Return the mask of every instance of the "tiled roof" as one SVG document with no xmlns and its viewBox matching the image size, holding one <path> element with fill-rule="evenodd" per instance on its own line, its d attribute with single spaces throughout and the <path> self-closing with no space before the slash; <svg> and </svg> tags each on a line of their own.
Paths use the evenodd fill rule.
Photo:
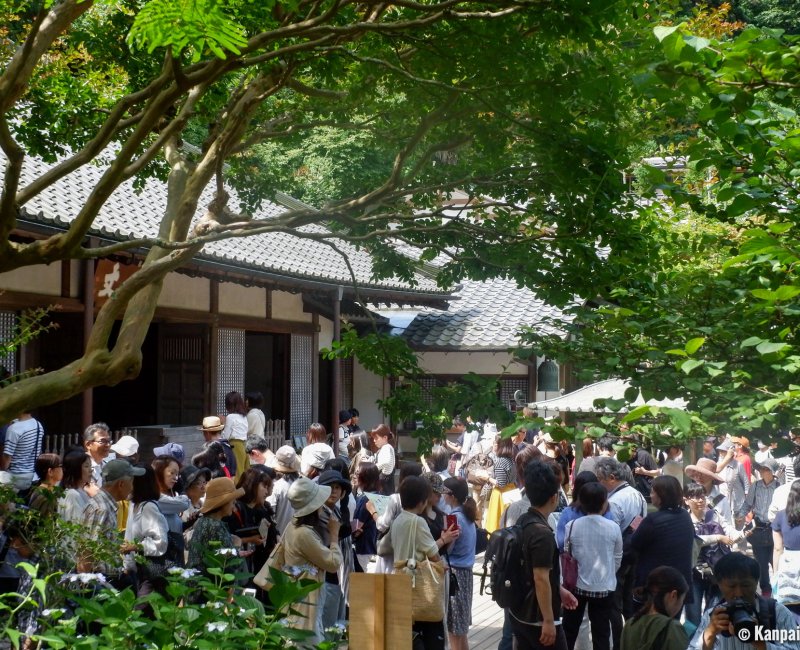
<svg viewBox="0 0 800 650">
<path fill-rule="evenodd" d="M 530 408 L 539 411 L 552 411 L 586 413 L 606 413 L 627 412 L 628 408 L 624 408 L 620 411 L 613 411 L 606 407 L 595 406 L 594 401 L 600 399 L 608 399 L 619 400 L 624 399 L 625 392 L 631 385 L 628 381 L 619 379 L 608 379 L 588 385 L 558 397 L 528 404 Z M 630 406 L 635 407 L 646 404 L 650 406 L 670 407 L 684 409 L 686 405 L 685 400 L 651 400 L 645 401 L 640 392 L 638 397 Z"/>
<path fill-rule="evenodd" d="M 351 276 L 343 257 L 323 243 L 283 233 L 270 233 L 208 243 L 196 258 L 229 264 L 238 268 L 274 274 L 287 278 L 347 286 L 352 284 Z M 156 236 L 167 201 L 166 184 L 154 179 L 148 179 L 139 193 L 134 189 L 132 180 L 121 185 L 107 201 L 94 223 L 91 234 L 117 241 L 121 240 Z M 23 217 L 30 221 L 66 228 L 75 218 L 104 172 L 105 166 L 86 165 L 48 188 L 24 206 Z M 372 275 L 372 261 L 368 253 L 340 240 L 334 240 L 337 247 L 346 254 L 361 288 L 427 294 L 445 297 L 448 293 L 437 287 L 435 280 L 421 274 L 416 275 L 417 285 L 413 287 L 406 282 L 396 278 L 373 280 Z M 43 174 L 51 166 L 35 157 L 28 157 L 22 172 L 21 187 L 26 185 Z M 275 203 L 265 202 L 253 217 L 258 220 L 268 219 L 286 212 L 287 207 Z M 197 220 L 203 214 L 213 194 L 213 182 L 205 190 L 198 204 Z M 323 226 L 309 226 L 300 230 L 307 233 L 324 232 Z M 288 207 L 297 207 L 298 201 L 283 196 Z M 235 193 L 229 189 L 232 196 L 229 205 L 235 209 L 238 203 Z M 0 151 L 0 169 L 5 167 L 5 158 Z"/>
<path fill-rule="evenodd" d="M 460 290 L 454 293 L 459 299 L 450 303 L 449 310 L 435 310 L 419 312 L 402 334 L 415 350 L 504 350 L 519 345 L 518 334 L 523 326 L 533 327 L 544 333 L 560 334 L 559 329 L 550 323 L 548 319 L 561 319 L 565 318 L 560 310 L 544 303 L 530 289 L 518 288 L 513 280 L 495 279 L 481 282 L 475 281 L 464 281 Z"/>
</svg>

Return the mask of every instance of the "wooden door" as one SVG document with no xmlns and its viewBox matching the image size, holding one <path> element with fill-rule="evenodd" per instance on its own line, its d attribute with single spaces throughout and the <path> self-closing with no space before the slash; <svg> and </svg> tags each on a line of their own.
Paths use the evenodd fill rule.
<svg viewBox="0 0 800 650">
<path fill-rule="evenodd" d="M 207 412 L 209 400 L 208 364 L 210 352 L 208 327 L 204 325 L 186 325 L 160 324 L 159 330 L 158 377 L 158 414 L 159 424 L 180 425 L 199 425 Z"/>
</svg>

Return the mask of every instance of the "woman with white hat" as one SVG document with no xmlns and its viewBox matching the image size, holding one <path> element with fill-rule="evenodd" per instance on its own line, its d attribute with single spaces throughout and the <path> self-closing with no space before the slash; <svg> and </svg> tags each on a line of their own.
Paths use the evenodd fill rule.
<svg viewBox="0 0 800 650">
<path fill-rule="evenodd" d="M 285 530 L 282 541 L 283 557 L 277 561 L 287 573 L 312 579 L 323 582 L 326 572 L 336 572 L 343 560 L 338 540 L 339 536 L 340 521 L 335 517 L 329 517 L 327 525 L 329 544 L 325 545 L 319 533 L 314 529 L 320 525 L 320 511 L 331 494 L 331 487 L 317 484 L 302 476 L 294 481 L 288 491 L 288 499 L 295 513 L 292 522 Z M 298 627 L 316 632 L 312 643 L 319 643 L 323 637 L 322 630 L 317 624 L 316 608 L 319 595 L 319 589 L 310 594 L 307 601 L 296 606 L 301 618 L 295 622 Z"/>
<path fill-rule="evenodd" d="M 189 545 L 188 566 L 193 568 L 206 569 L 206 559 L 205 555 L 211 548 L 211 542 L 218 542 L 220 548 L 228 549 L 238 545 L 239 539 L 233 537 L 223 519 L 230 516 L 233 511 L 236 499 L 244 494 L 244 489 L 236 488 L 233 481 L 227 477 L 220 477 L 211 480 L 206 487 L 206 494 L 204 503 L 201 509 L 201 516 L 195 525 L 191 541 Z"/>
<path fill-rule="evenodd" d="M 275 526 L 278 534 L 282 535 L 291 521 L 293 514 L 293 510 L 288 498 L 288 492 L 294 481 L 298 479 L 301 466 L 300 460 L 297 456 L 295 449 L 288 444 L 279 448 L 275 453 L 275 463 L 274 468 L 280 478 L 274 482 L 272 492 L 266 501 L 273 507 L 275 515 Z"/>
</svg>

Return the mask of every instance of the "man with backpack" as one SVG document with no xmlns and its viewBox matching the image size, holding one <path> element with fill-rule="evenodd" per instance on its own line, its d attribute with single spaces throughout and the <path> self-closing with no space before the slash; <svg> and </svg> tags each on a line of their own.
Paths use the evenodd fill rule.
<svg viewBox="0 0 800 650">
<path fill-rule="evenodd" d="M 567 650 L 566 640 L 561 624 L 561 607 L 559 554 L 553 531 L 548 524 L 548 516 L 558 507 L 559 481 L 550 464 L 533 460 L 525 467 L 525 491 L 531 503 L 531 509 L 518 520 L 516 525 L 504 530 L 514 537 L 514 542 L 507 544 L 505 560 L 496 557 L 496 561 L 510 566 L 493 567 L 492 578 L 493 598 L 502 606 L 508 607 L 518 650 L 537 650 L 544 648 L 555 650 Z M 514 571 L 515 552 L 519 557 L 520 566 Z"/>
<path fill-rule="evenodd" d="M 705 612 L 687 650 L 796 650 L 800 645 L 800 630 L 791 611 L 773 599 L 757 595 L 760 569 L 757 560 L 735 551 L 716 562 L 713 573 L 721 592 L 723 601 Z M 765 633 L 769 635 L 770 641 L 764 640 Z"/>
</svg>

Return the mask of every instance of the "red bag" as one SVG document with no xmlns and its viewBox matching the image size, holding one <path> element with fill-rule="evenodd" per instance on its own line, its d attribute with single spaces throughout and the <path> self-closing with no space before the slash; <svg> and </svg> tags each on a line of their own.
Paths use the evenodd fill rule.
<svg viewBox="0 0 800 650">
<path fill-rule="evenodd" d="M 578 573 L 579 569 L 578 562 L 574 556 L 572 556 L 569 550 L 569 543 L 574 522 L 571 522 L 569 533 L 565 545 L 565 549 L 560 556 L 561 576 L 562 586 L 569 591 L 573 593 L 577 590 Z"/>
</svg>

